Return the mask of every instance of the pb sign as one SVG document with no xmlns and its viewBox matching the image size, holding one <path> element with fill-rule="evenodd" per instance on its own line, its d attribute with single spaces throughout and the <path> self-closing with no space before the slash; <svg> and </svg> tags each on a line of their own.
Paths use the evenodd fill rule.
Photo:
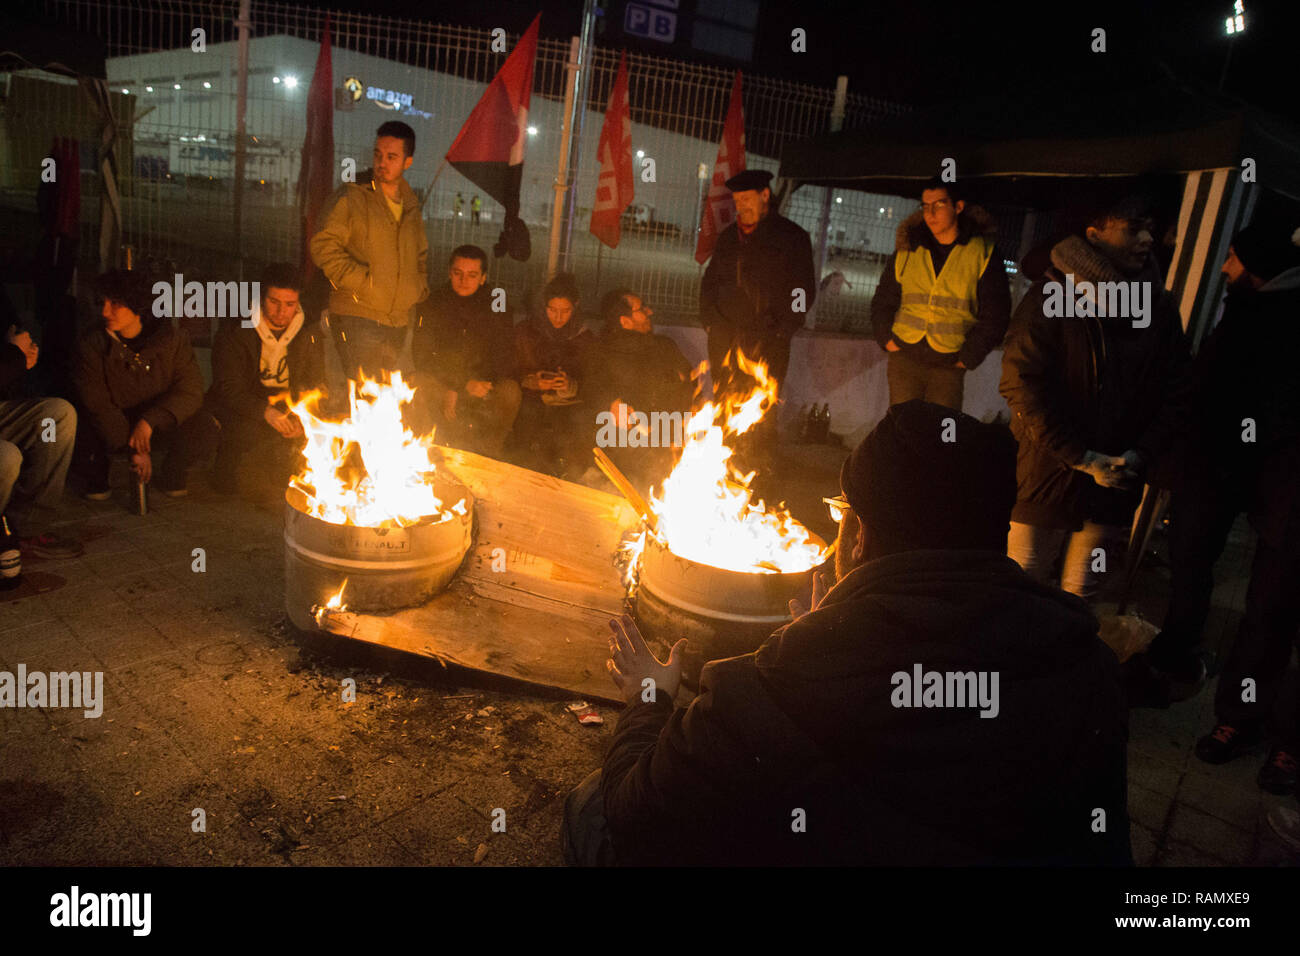
<svg viewBox="0 0 1300 956">
<path fill-rule="evenodd" d="M 624 32 L 631 35 L 644 37 L 667 43 L 673 42 L 675 38 L 677 14 L 630 1 L 625 7 Z"/>
</svg>

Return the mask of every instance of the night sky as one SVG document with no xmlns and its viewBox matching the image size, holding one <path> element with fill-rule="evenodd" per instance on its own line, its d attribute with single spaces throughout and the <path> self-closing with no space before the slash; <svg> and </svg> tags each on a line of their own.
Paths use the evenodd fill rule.
<svg viewBox="0 0 1300 956">
<path fill-rule="evenodd" d="M 1063 87 L 1096 84 L 1122 92 L 1167 73 L 1216 88 L 1230 41 L 1235 44 L 1225 89 L 1230 94 L 1300 120 L 1294 79 L 1287 79 L 1295 52 L 1289 14 L 1294 15 L 1295 0 L 1246 0 L 1247 32 L 1232 42 L 1224 35 L 1224 19 L 1232 13 L 1232 0 L 1106 0 L 1058 5 L 1047 0 L 980 0 L 966 3 L 913 0 L 903 3 L 788 2 L 768 0 L 762 6 L 755 60 L 749 70 L 829 86 L 841 72 L 849 76 L 851 90 L 920 105 L 950 98 L 976 85 L 1013 94 L 1018 87 L 1058 82 Z M 543 36 L 566 37 L 578 33 L 582 0 L 491 0 L 479 4 L 419 3 L 408 0 L 332 0 L 327 7 L 404 16 L 454 24 L 522 31 L 540 8 Z M 808 53 L 790 52 L 790 31 L 798 25 L 808 32 Z M 1107 29 L 1107 53 L 1095 54 L 1089 49 L 1094 26 Z"/>
</svg>

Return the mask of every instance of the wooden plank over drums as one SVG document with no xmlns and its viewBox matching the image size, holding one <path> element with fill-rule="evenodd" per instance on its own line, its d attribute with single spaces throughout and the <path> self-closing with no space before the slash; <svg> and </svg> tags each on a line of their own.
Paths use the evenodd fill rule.
<svg viewBox="0 0 1300 956">
<path fill-rule="evenodd" d="M 468 487 L 475 500 L 475 540 L 460 572 L 446 590 L 423 605 L 383 615 L 334 612 L 321 620 L 322 629 L 344 636 L 523 681 L 563 689 L 588 698 L 620 701 L 604 664 L 608 657 L 609 618 L 624 611 L 625 588 L 615 561 L 623 536 L 637 526 L 639 518 L 623 498 L 460 450 L 441 448 L 443 467 Z"/>
</svg>

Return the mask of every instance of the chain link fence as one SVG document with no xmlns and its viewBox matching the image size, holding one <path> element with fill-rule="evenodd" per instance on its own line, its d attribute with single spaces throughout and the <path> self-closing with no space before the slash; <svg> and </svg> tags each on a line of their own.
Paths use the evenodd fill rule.
<svg viewBox="0 0 1300 956">
<path fill-rule="evenodd" d="M 118 151 L 124 242 L 153 264 L 195 273 L 254 275 L 265 261 L 299 259 L 299 221 L 295 192 L 306 125 L 306 101 L 325 24 L 325 10 L 261 1 L 251 3 L 242 235 L 234 233 L 233 199 L 238 71 L 237 4 L 234 0 L 44 0 L 49 21 L 104 38 L 113 108 L 122 129 Z M 635 204 L 624 217 L 623 239 L 617 249 L 604 248 L 587 230 L 598 173 L 595 151 L 620 52 L 595 48 L 582 126 L 569 261 L 589 304 L 616 285 L 636 288 L 656 309 L 658 322 L 694 323 L 700 268 L 692 257 L 734 73 L 730 70 L 637 53 L 627 54 L 637 171 Z M 336 161 L 368 168 L 376 127 L 397 118 L 415 128 L 418 148 L 406 179 L 422 197 L 435 284 L 451 249 L 468 241 L 490 249 L 501 230 L 501 207 L 448 166 L 434 179 L 443 155 L 507 54 L 492 52 L 492 32 L 361 13 L 331 11 Z M 98 199 L 91 154 L 93 119 L 70 82 L 28 71 L 5 77 L 2 126 L 8 171 L 0 173 L 0 212 L 7 220 L 33 210 L 40 163 L 55 136 L 76 136 L 82 143 L 83 240 L 97 228 Z M 561 142 L 568 42 L 542 38 L 538 47 L 520 211 L 533 234 L 531 260 L 491 259 L 489 281 L 515 296 L 533 294 L 543 284 Z M 883 258 L 891 252 L 896 224 L 915 207 L 915 200 L 842 191 L 832 201 L 826 272 L 841 271 L 847 282 L 838 296 L 827 296 L 816 317 L 818 328 L 862 331 Z M 828 131 L 835 91 L 746 72 L 743 79 L 747 165 L 775 171 L 782 143 Z M 793 194 L 783 211 L 817 238 L 824 191 L 806 186 Z M 858 128 L 903 110 L 898 105 L 850 92 L 843 127 Z"/>
</svg>

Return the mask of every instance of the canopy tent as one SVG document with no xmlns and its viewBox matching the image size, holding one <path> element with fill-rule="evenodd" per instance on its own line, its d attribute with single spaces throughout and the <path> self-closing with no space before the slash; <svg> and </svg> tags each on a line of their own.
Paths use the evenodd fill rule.
<svg viewBox="0 0 1300 956">
<path fill-rule="evenodd" d="M 976 183 L 980 198 L 1043 208 L 1061 208 L 1096 183 L 1174 173 L 1184 176 L 1174 259 L 1165 283 L 1176 295 L 1189 332 L 1198 339 L 1219 307 L 1219 269 L 1232 234 L 1250 218 L 1261 186 L 1300 200 L 1300 131 L 1292 124 L 1241 103 L 1167 80 L 1139 88 L 1043 88 L 1018 92 L 1016 97 L 985 95 L 882 121 L 869 127 L 788 143 L 782 151 L 779 176 L 793 184 L 911 196 L 951 158 L 962 183 Z M 1243 182 L 1243 160 L 1252 159 L 1254 183 Z"/>
<path fill-rule="evenodd" d="M 119 128 L 112 112 L 106 77 L 104 43 L 94 35 L 46 27 L 0 16 L 0 72 L 35 69 L 75 79 L 94 105 L 101 122 L 96 158 L 100 184 L 99 266 L 102 271 L 116 264 L 121 232 L 121 206 L 117 188 L 115 147 Z"/>
</svg>

